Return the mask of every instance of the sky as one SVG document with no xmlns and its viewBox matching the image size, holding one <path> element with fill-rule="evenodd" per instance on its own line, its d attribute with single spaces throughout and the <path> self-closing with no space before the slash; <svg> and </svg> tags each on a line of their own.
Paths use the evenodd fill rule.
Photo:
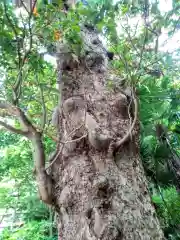
<svg viewBox="0 0 180 240">
<path fill-rule="evenodd" d="M 180 46 L 180 31 L 176 32 L 172 38 L 169 38 L 168 33 L 164 31 L 163 31 L 159 39 L 159 42 L 160 46 L 159 50 L 163 51 L 167 51 L 171 52 L 176 49 L 176 48 Z M 159 7 L 162 13 L 164 13 L 164 14 L 172 9 L 172 0 L 159 0 Z M 120 0 L 114 0 L 114 4 L 119 1 Z M 134 2 L 138 0 L 132 0 Z M 151 0 L 149 1 L 153 2 L 153 0 Z"/>
<path fill-rule="evenodd" d="M 159 5 L 162 12 L 164 12 L 169 11 L 172 7 L 172 0 L 159 0 Z M 113 2 L 114 4 L 118 2 L 120 0 L 113 0 Z M 132 2 L 138 2 L 138 0 L 132 0 Z M 153 2 L 153 0 L 149 0 L 152 2 Z"/>
<path fill-rule="evenodd" d="M 172 38 L 169 38 L 168 34 L 167 33 L 167 32 L 162 33 L 162 36 L 161 34 L 159 41 L 160 39 L 160 44 L 164 44 L 162 43 L 167 41 L 165 40 L 168 40 L 166 44 L 163 46 L 161 46 L 160 50 L 164 51 L 168 51 L 167 50 L 171 52 L 176 49 L 176 48 L 180 46 L 180 31 L 177 31 Z M 159 6 L 162 12 L 165 13 L 172 9 L 172 0 L 160 0 L 159 2 Z"/>
</svg>

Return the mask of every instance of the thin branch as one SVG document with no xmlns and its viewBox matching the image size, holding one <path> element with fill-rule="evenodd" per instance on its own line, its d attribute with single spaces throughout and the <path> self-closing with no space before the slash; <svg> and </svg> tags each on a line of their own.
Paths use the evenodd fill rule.
<svg viewBox="0 0 180 240">
<path fill-rule="evenodd" d="M 8 22 L 14 33 L 17 45 L 17 49 L 18 59 L 19 68 L 20 68 L 21 60 L 20 45 L 20 43 L 18 37 L 18 32 L 17 32 L 15 27 L 13 23 L 8 14 L 7 5 L 6 6 L 6 1 L 4 0 L 3 2 L 5 13 L 6 19 L 7 17 Z"/>
<path fill-rule="evenodd" d="M 24 130 L 17 129 L 10 125 L 5 123 L 6 122 L 4 122 L 0 120 L 0 125 L 7 129 L 8 130 L 13 133 L 22 135 L 28 137 L 28 132 L 26 131 L 22 131 Z"/>
<path fill-rule="evenodd" d="M 84 138 L 87 137 L 87 133 L 82 136 L 76 139 L 65 141 L 67 142 L 62 142 L 61 141 L 62 145 L 60 149 L 57 153 L 55 153 L 51 159 L 52 159 L 52 162 L 47 166 L 46 170 L 50 168 L 55 162 L 62 152 L 64 148 L 65 144 L 79 141 Z"/>
<path fill-rule="evenodd" d="M 13 89 L 14 95 L 14 100 L 16 104 L 15 105 L 17 104 L 17 101 L 19 97 L 19 94 L 16 92 L 19 90 L 20 86 L 22 83 L 23 78 L 22 77 L 22 71 L 27 57 L 30 52 L 31 49 L 29 49 L 25 54 L 21 63 L 21 65 L 19 69 L 18 76 L 17 74 L 17 79 Z"/>
<path fill-rule="evenodd" d="M 36 128 L 34 126 L 27 117 L 23 111 L 19 108 L 17 108 L 18 112 L 18 114 L 19 120 L 22 126 L 30 132 L 36 132 Z"/>
<path fill-rule="evenodd" d="M 140 70 L 142 61 L 143 60 L 143 56 L 145 48 L 146 41 L 147 37 L 147 30 L 145 27 L 145 33 L 144 38 L 143 45 L 141 49 L 140 56 L 140 58 L 137 70 L 136 72 L 138 72 Z M 139 79 L 141 77 L 138 77 L 138 81 Z"/>
<path fill-rule="evenodd" d="M 15 116 L 17 117 L 25 131 L 31 132 L 35 132 L 36 130 L 35 128 L 24 113 L 21 109 L 15 106 L 5 102 L 0 102 L 0 109 L 6 109 L 10 115 Z"/>
<path fill-rule="evenodd" d="M 7 115 L 8 114 L 12 116 L 16 116 L 17 115 L 16 110 L 16 108 L 13 108 L 15 107 L 10 104 L 6 102 L 0 102 L 0 109 L 3 109 L 7 111 Z"/>
<path fill-rule="evenodd" d="M 30 38 L 29 43 L 29 48 L 25 53 L 23 58 L 21 62 L 21 65 L 19 65 L 19 71 L 17 77 L 17 79 L 15 85 L 13 89 L 14 95 L 14 101 L 15 105 L 17 105 L 19 97 L 20 97 L 21 91 L 22 90 L 20 90 L 23 79 L 22 78 L 22 72 L 25 62 L 25 61 L 27 57 L 31 51 L 32 47 L 33 39 L 32 39 L 33 37 L 31 25 L 31 20 L 34 9 L 37 1 L 34 1 L 31 11 L 30 13 L 29 11 L 28 25 Z"/>
<path fill-rule="evenodd" d="M 1 111 L 0 109 L 0 117 L 5 118 L 7 117 L 11 117 L 11 113 L 10 115 L 7 111 L 3 110 Z"/>
<path fill-rule="evenodd" d="M 133 90 L 132 92 L 132 96 L 134 104 L 135 109 L 134 112 L 134 119 L 132 124 L 130 128 L 124 137 L 120 140 L 116 142 L 115 147 L 117 149 L 127 141 L 131 135 L 134 128 L 137 120 L 138 110 L 138 105 L 137 100 L 134 95 Z"/>
<path fill-rule="evenodd" d="M 82 136 L 76 139 L 68 140 L 65 142 L 60 142 L 63 144 L 71 143 L 79 141 L 87 136 L 87 133 Z"/>
<path fill-rule="evenodd" d="M 45 102 L 43 89 L 42 85 L 41 85 L 38 80 L 38 76 L 36 73 L 36 79 L 38 83 L 40 89 L 41 101 L 43 114 L 42 117 L 41 127 L 42 131 L 44 130 L 46 123 L 46 121 L 47 115 Z"/>
<path fill-rule="evenodd" d="M 51 133 L 45 132 L 43 133 L 46 135 L 52 140 L 57 143 L 58 143 L 58 139 L 50 134 Z"/>
<path fill-rule="evenodd" d="M 118 53 L 119 54 L 117 54 L 119 58 L 122 62 L 125 68 L 126 74 L 129 76 L 130 80 L 132 76 L 131 75 L 130 68 L 129 70 L 128 64 L 126 60 L 122 55 Z M 115 50 L 113 46 L 112 45 L 112 49 L 114 49 Z"/>
<path fill-rule="evenodd" d="M 55 142 L 58 143 L 58 138 L 57 138 L 51 134 L 47 131 L 44 130 L 46 129 L 42 129 L 38 126 L 34 124 L 33 126 L 35 127 L 37 131 L 42 133 L 42 132 Z"/>
<path fill-rule="evenodd" d="M 10 116 L 17 117 L 19 120 L 24 129 L 25 130 L 31 132 L 35 132 L 33 131 L 37 130 L 41 132 L 43 131 L 43 129 L 38 127 L 38 126 L 32 124 L 30 121 L 21 109 L 8 103 L 4 102 L 0 102 L 0 109 L 1 109 L 4 111 L 0 112 L 0 114 L 1 117 L 5 117 Z M 57 138 L 53 137 L 52 135 L 47 132 L 45 134 L 49 137 L 54 141 L 56 142 L 58 141 Z"/>
<path fill-rule="evenodd" d="M 30 14 L 29 10 L 28 9 L 24 3 L 24 1 L 22 0 L 20 0 L 22 5 L 25 9 L 28 14 Z"/>
<path fill-rule="evenodd" d="M 0 220 L 0 224 L 2 224 L 2 222 L 5 216 L 7 216 L 8 208 L 6 208 L 6 209 Z"/>
<path fill-rule="evenodd" d="M 52 161 L 49 165 L 49 166 L 47 166 L 46 170 L 50 168 L 51 165 L 52 166 L 58 158 L 62 152 L 64 148 L 65 144 L 75 141 L 81 140 L 83 138 L 87 136 L 87 134 L 84 135 L 77 139 L 72 140 L 68 140 L 68 139 L 72 134 L 85 125 L 86 117 L 86 113 L 85 111 L 85 116 L 84 123 L 82 124 L 78 127 L 74 129 L 70 132 L 66 138 L 67 140 L 64 142 L 59 142 L 59 145 L 62 144 L 59 151 L 58 147 L 54 155 L 53 153 L 53 156 L 52 156 L 50 161 Z"/>
<path fill-rule="evenodd" d="M 18 34 L 13 23 L 9 17 L 8 12 L 7 14 L 7 9 L 6 0 L 4 0 L 3 3 L 5 11 L 5 14 L 10 26 L 11 26 L 12 29 L 15 35 L 16 39 L 17 39 Z"/>
<path fill-rule="evenodd" d="M 37 1 L 38 0 L 35 0 L 31 9 L 30 16 L 29 14 L 30 18 L 31 18 L 35 8 Z"/>
<path fill-rule="evenodd" d="M 133 42 L 130 32 L 129 32 L 127 27 L 125 27 L 121 24 L 121 26 L 125 31 L 127 34 L 131 44 L 134 49 L 138 55 L 139 57 L 140 55 L 139 53 L 138 50 Z M 133 38 L 136 34 L 137 30 L 137 28 L 139 21 L 138 21 L 135 28 L 135 32 Z M 124 16 L 126 16 L 127 24 L 127 26 L 129 25 L 128 18 L 127 14 Z"/>
<path fill-rule="evenodd" d="M 20 98 L 22 91 L 22 83 L 24 78 L 25 80 L 25 77 L 23 77 L 23 67 L 25 63 L 26 57 L 27 57 L 25 52 L 25 55 L 22 60 L 22 56 L 20 57 L 19 62 L 19 71 L 17 77 L 17 79 L 14 87 L 13 88 L 14 100 L 16 104 L 15 105 L 19 104 L 18 103 L 18 99 Z M 24 23 L 24 21 L 23 17 L 20 12 L 20 14 L 23 26 L 23 30 L 22 43 L 22 49 L 24 45 L 24 41 L 26 36 L 26 23 Z M 18 51 L 20 52 L 20 44 L 18 47 Z M 19 82 L 19 83 L 16 87 L 17 82 Z M 28 71 L 27 72 L 28 74 Z"/>
<path fill-rule="evenodd" d="M 128 107 L 128 114 L 130 121 L 130 127 L 132 124 L 132 119 L 130 111 L 132 102 L 132 98 L 131 97 Z M 131 137 L 132 139 L 132 136 Z"/>
</svg>

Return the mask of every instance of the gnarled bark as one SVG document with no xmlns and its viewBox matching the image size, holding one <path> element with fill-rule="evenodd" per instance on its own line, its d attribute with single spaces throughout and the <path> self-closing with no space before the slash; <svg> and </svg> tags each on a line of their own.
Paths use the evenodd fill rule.
<svg viewBox="0 0 180 240">
<path fill-rule="evenodd" d="M 60 142 L 56 157 L 49 168 L 54 184 L 53 200 L 59 215 L 58 220 L 59 240 L 104 240 L 155 239 L 159 240 L 164 238 L 148 193 L 146 180 L 140 159 L 138 145 L 138 138 L 139 132 L 138 123 L 135 124 L 137 117 L 137 105 L 134 90 L 130 96 L 125 95 L 125 89 L 117 93 L 114 89 L 108 90 L 107 86 L 108 74 L 108 62 L 107 55 L 98 38 L 96 32 L 88 27 L 82 29 L 82 34 L 84 42 L 85 55 L 77 62 L 71 58 L 70 53 L 58 52 L 58 62 L 59 80 L 61 100 L 61 106 L 59 106 L 59 121 L 56 121 L 60 130 Z M 129 105 L 133 100 L 134 104 L 131 110 L 135 108 L 134 115 L 129 109 Z"/>
</svg>

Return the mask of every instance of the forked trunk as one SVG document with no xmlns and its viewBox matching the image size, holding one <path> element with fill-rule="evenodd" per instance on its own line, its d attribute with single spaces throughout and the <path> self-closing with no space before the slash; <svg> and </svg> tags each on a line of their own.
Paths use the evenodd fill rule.
<svg viewBox="0 0 180 240">
<path fill-rule="evenodd" d="M 108 89 L 107 84 L 110 78 L 107 65 L 108 60 L 106 52 L 98 38 L 96 32 L 88 26 L 82 29 L 82 33 L 84 40 L 85 55 L 78 62 L 72 58 L 68 50 L 64 45 L 60 45 L 58 49 L 59 58 L 58 59 L 59 83 L 61 91 L 61 106 L 59 106 L 60 115 L 58 125 L 60 132 L 60 136 L 59 156 L 57 160 L 52 163 L 50 171 L 54 182 L 54 204 L 58 213 L 58 222 L 59 240 L 128 240 L 133 239 L 142 240 L 154 239 L 158 240 L 163 239 L 163 235 L 148 193 L 147 184 L 140 159 L 138 143 L 139 132 L 138 123 L 133 128 L 136 106 L 130 102 L 136 102 L 134 92 L 130 93 L 129 89 L 122 89 L 117 92 L 115 88 Z M 128 134 L 129 129 L 133 131 Z"/>
</svg>

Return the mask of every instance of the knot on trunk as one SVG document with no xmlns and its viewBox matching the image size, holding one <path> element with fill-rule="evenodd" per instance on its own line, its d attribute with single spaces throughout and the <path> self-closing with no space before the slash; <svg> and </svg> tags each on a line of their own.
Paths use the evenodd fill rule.
<svg viewBox="0 0 180 240">
<path fill-rule="evenodd" d="M 74 57 L 72 50 L 69 48 L 68 44 L 62 43 L 57 43 L 56 50 L 57 48 L 57 55 L 56 53 L 58 68 L 60 70 L 71 71 L 75 68 L 78 68 L 79 64 L 79 63 L 78 59 Z"/>
<path fill-rule="evenodd" d="M 114 225 L 113 223 L 108 223 L 110 224 L 105 225 L 103 230 L 100 236 L 99 240 L 119 240 L 123 239 L 123 235 L 121 230 L 120 230 L 119 226 Z"/>
<path fill-rule="evenodd" d="M 71 189 L 70 190 L 69 186 L 65 186 L 63 190 L 61 192 L 59 200 L 60 205 L 64 207 L 65 208 L 66 208 L 72 205 L 73 201 L 73 195 Z"/>
<path fill-rule="evenodd" d="M 64 113 L 70 113 L 76 110 L 77 112 L 77 110 L 85 108 L 85 104 L 82 97 L 70 97 L 72 98 L 68 98 L 63 104 L 63 107 Z"/>
<path fill-rule="evenodd" d="M 124 94 L 120 94 L 112 104 L 114 106 L 115 110 L 121 114 L 121 116 L 125 118 L 128 117 L 128 103 L 127 98 Z"/>
<path fill-rule="evenodd" d="M 95 149 L 99 150 L 108 149 L 109 146 L 112 139 L 112 137 L 110 137 L 110 133 L 106 130 L 103 130 L 98 127 L 92 130 L 88 131 L 88 138 L 90 143 Z"/>
<path fill-rule="evenodd" d="M 97 179 L 94 180 L 93 186 L 95 194 L 99 197 L 108 199 L 112 193 L 113 191 L 112 187 L 111 187 L 107 178 L 108 177 L 102 176 L 104 175 L 99 175 Z"/>
<path fill-rule="evenodd" d="M 58 128 L 58 126 L 60 123 L 60 107 L 58 106 L 56 106 L 53 111 L 52 118 L 51 122 L 53 126 Z"/>
<path fill-rule="evenodd" d="M 108 63 L 108 58 L 107 51 L 100 40 L 97 32 L 94 28 L 90 28 L 90 27 L 86 25 L 81 27 L 81 33 L 83 41 L 84 54 L 84 58 L 85 67 L 95 72 L 102 73 L 103 73 L 106 71 Z"/>
<path fill-rule="evenodd" d="M 91 52 L 87 52 L 85 58 L 85 64 L 88 69 L 89 67 L 89 69 L 99 73 L 103 73 L 105 72 L 107 67 L 107 63 L 108 63 L 106 55 L 102 54 L 103 53 Z"/>
</svg>

